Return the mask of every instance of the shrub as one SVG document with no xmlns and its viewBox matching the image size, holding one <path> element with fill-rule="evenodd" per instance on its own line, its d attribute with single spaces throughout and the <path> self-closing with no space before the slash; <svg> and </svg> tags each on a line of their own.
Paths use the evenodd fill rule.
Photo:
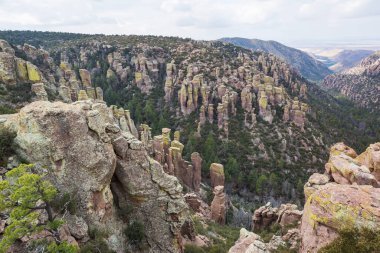
<svg viewBox="0 0 380 253">
<path fill-rule="evenodd" d="M 129 242 L 133 245 L 140 245 L 145 237 L 145 235 L 144 226 L 142 222 L 138 221 L 132 221 L 124 231 L 125 234 L 129 240 Z"/>
<path fill-rule="evenodd" d="M 107 244 L 104 239 L 108 236 L 107 232 L 105 231 L 94 228 L 90 228 L 89 231 L 90 240 L 83 246 L 81 247 L 79 252 L 82 253 L 91 253 L 96 252 L 109 253 L 113 253 L 115 252 L 109 249 Z"/>
<path fill-rule="evenodd" d="M 206 253 L 204 249 L 196 245 L 192 244 L 186 244 L 185 247 L 184 253 Z"/>
<path fill-rule="evenodd" d="M 346 228 L 339 231 L 339 237 L 329 244 L 318 251 L 320 253 L 338 253 L 342 252 L 347 253 L 380 253 L 380 235 L 378 230 L 374 230 L 367 228 L 357 229 L 359 228 Z"/>
<path fill-rule="evenodd" d="M 68 210 L 70 214 L 75 215 L 77 211 L 78 201 L 77 197 L 75 193 L 69 194 L 71 193 L 63 193 L 65 194 L 56 197 L 52 203 L 52 207 L 63 214 L 64 213 Z"/>
<path fill-rule="evenodd" d="M 16 133 L 13 132 L 3 127 L 0 127 L 0 164 L 3 164 L 8 156 L 12 154 L 13 152 L 13 147 L 12 149 L 13 140 L 16 136 Z"/>
<path fill-rule="evenodd" d="M 0 115 L 3 114 L 10 114 L 17 113 L 15 112 L 17 111 L 12 108 L 6 105 L 0 105 Z"/>
</svg>

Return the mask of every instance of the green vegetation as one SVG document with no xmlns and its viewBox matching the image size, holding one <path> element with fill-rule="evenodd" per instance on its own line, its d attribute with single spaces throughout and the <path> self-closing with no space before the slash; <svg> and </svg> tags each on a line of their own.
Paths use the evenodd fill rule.
<svg viewBox="0 0 380 253">
<path fill-rule="evenodd" d="M 185 247 L 184 253 L 206 253 L 206 251 L 201 247 L 191 244 L 186 244 Z"/>
<path fill-rule="evenodd" d="M 0 165 L 5 165 L 6 162 L 8 157 L 9 156 L 14 152 L 13 149 L 13 141 L 17 134 L 12 131 L 3 127 L 0 127 Z"/>
<path fill-rule="evenodd" d="M 6 252 L 13 243 L 24 236 L 34 234 L 46 230 L 52 233 L 53 236 L 58 236 L 58 228 L 64 223 L 53 215 L 51 201 L 55 198 L 57 191 L 50 182 L 45 180 L 43 176 L 33 173 L 34 165 L 26 165 L 24 164 L 6 173 L 6 178 L 0 182 L 0 211 L 5 212 L 9 212 L 10 221 L 4 232 L 0 242 L 0 252 Z M 47 247 L 48 252 L 77 252 L 77 247 L 65 243 L 60 243 L 59 238 L 54 242 Z M 47 222 L 41 222 L 42 214 L 41 209 L 47 212 Z"/>
<path fill-rule="evenodd" d="M 266 55 L 257 51 L 252 51 L 219 42 L 205 43 L 174 37 L 152 36 L 112 36 L 26 31 L 21 32 L 11 31 L 0 31 L 0 38 L 5 39 L 14 44 L 28 43 L 48 50 L 55 63 L 59 66 L 62 52 L 76 74 L 81 67 L 90 70 L 92 82 L 95 87 L 101 87 L 104 92 L 104 98 L 108 105 L 114 104 L 129 110 L 137 126 L 142 123 L 150 124 L 153 136 L 160 134 L 163 127 L 168 127 L 174 130 L 181 130 L 181 141 L 185 146 L 183 157 L 190 161 L 191 152 L 199 152 L 202 158 L 202 175 L 207 181 L 210 163 L 217 162 L 224 164 L 228 194 L 240 195 L 248 189 L 250 195 L 258 195 L 262 198 L 258 202 L 264 202 L 270 197 L 281 197 L 286 201 L 302 204 L 303 198 L 303 184 L 309 176 L 305 171 L 322 171 L 328 156 L 327 147 L 336 142 L 344 141 L 359 152 L 363 151 L 368 145 L 380 139 L 380 114 L 366 112 L 346 100 L 334 98 L 316 85 L 295 74 L 291 75 L 293 81 L 306 82 L 308 87 L 307 98 L 299 99 L 309 104 L 312 109 L 304 133 L 298 128 L 282 121 L 283 108 L 279 105 L 273 108 L 277 112 L 272 125 L 257 117 L 257 122 L 253 129 L 247 129 L 244 125 L 244 113 L 239 100 L 236 106 L 236 116 L 229 118 L 229 139 L 219 137 L 225 135 L 215 124 L 217 116 L 214 111 L 214 124 L 207 123 L 201 128 L 200 137 L 197 133 L 197 123 L 199 119 L 199 108 L 188 116 L 184 117 L 178 115 L 178 86 L 174 87 L 172 103 L 164 102 L 165 64 L 158 64 L 159 73 L 154 77 L 150 75 L 153 88 L 149 94 L 143 94 L 134 82 L 136 67 L 132 59 L 138 55 L 142 55 L 148 59 L 162 59 L 166 62 L 174 61 L 178 69 L 182 69 L 187 74 L 186 64 L 204 63 L 211 70 L 227 61 L 233 70 L 243 65 L 237 58 L 242 52 L 253 59 Z M 128 76 L 122 80 L 119 76 L 107 77 L 107 70 L 111 67 L 106 56 L 117 50 L 128 60 L 122 63 L 122 68 L 128 68 Z M 30 100 L 30 84 L 19 84 L 8 91 L 0 88 L 0 95 L 8 96 L 14 104 Z M 192 50 L 205 53 L 189 55 L 186 51 L 176 51 L 177 47 L 191 44 Z M 200 69 L 206 83 L 215 82 L 216 78 L 211 72 Z M 286 81 L 279 80 L 291 97 L 299 96 Z M 91 53 L 86 54 L 87 62 L 79 61 L 81 48 L 88 49 Z M 107 46 L 95 48 L 88 42 L 94 39 Z M 219 97 L 209 101 L 216 107 L 220 101 Z M 25 58 L 25 54 L 15 48 L 18 57 Z M 50 99 L 56 96 L 54 92 L 46 90 Z M 258 103 L 254 99 L 253 106 L 258 113 Z M 45 64 L 38 58 L 37 66 Z M 201 102 L 201 94 L 197 100 Z M 147 45 L 142 48 L 141 44 Z M 284 140 L 286 145 L 282 146 Z"/>
<path fill-rule="evenodd" d="M 138 246 L 141 246 L 145 237 L 144 225 L 143 224 L 141 221 L 135 220 L 137 221 L 132 221 L 125 230 L 124 232 L 128 239 L 130 244 Z"/>
<path fill-rule="evenodd" d="M 205 225 L 197 218 L 193 218 L 195 230 L 197 234 L 205 235 L 212 240 L 212 246 L 207 247 L 203 248 L 188 246 L 189 247 L 187 252 L 206 252 L 221 253 L 225 253 L 233 246 L 235 242 L 239 237 L 239 233 L 240 229 L 238 228 L 232 227 L 225 225 L 220 225 L 216 223 L 211 222 Z"/>
<path fill-rule="evenodd" d="M 3 114 L 12 114 L 17 112 L 16 110 L 6 105 L 0 105 L 0 115 Z"/>
<path fill-rule="evenodd" d="M 102 231 L 94 228 L 90 228 L 89 231 L 90 240 L 84 245 L 80 248 L 80 253 L 91 253 L 95 252 L 110 253 L 114 253 L 114 251 L 110 250 L 105 240 L 106 237 L 107 239 L 108 234 L 106 231 Z"/>
<path fill-rule="evenodd" d="M 322 253 L 340 253 L 342 252 L 347 253 L 380 253 L 380 235 L 378 230 L 374 230 L 369 228 L 346 228 L 339 231 L 339 237 L 329 244 L 317 252 Z"/>
</svg>

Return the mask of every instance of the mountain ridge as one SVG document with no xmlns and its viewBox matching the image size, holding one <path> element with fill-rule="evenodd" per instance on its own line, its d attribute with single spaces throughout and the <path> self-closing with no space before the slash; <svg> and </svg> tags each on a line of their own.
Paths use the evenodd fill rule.
<svg viewBox="0 0 380 253">
<path fill-rule="evenodd" d="M 230 43 L 250 49 L 255 50 L 262 50 L 266 52 L 271 53 L 283 59 L 295 68 L 306 78 L 313 81 L 318 81 L 323 79 L 327 75 L 333 73 L 324 64 L 308 54 L 308 53 L 301 50 L 284 45 L 279 42 L 272 40 L 265 41 L 258 39 L 248 39 L 237 37 L 230 38 L 222 38 L 219 40 Z"/>
</svg>

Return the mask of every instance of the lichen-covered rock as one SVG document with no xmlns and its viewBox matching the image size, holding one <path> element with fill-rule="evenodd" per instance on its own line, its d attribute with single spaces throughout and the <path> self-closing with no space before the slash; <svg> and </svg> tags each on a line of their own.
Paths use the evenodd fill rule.
<svg viewBox="0 0 380 253">
<path fill-rule="evenodd" d="M 40 82 L 42 80 L 42 76 L 39 69 L 36 66 L 29 62 L 26 62 L 26 64 L 28 75 L 29 81 L 34 82 Z"/>
<path fill-rule="evenodd" d="M 304 209 L 301 228 L 302 241 L 301 252 L 316 252 L 322 247 L 334 240 L 338 235 L 338 230 L 347 226 L 366 227 L 374 229 L 378 227 L 380 223 L 380 189 L 371 186 L 349 185 L 341 185 L 333 183 L 329 183 L 316 191 L 307 199 Z"/>
<path fill-rule="evenodd" d="M 32 92 L 36 95 L 37 99 L 37 100 L 44 101 L 48 101 L 48 96 L 43 83 L 34 83 L 31 88 Z"/>
<path fill-rule="evenodd" d="M 330 157 L 328 163 L 325 164 L 326 173 L 330 174 L 336 183 L 343 184 L 351 184 L 355 183 L 361 185 L 371 185 L 375 187 L 379 187 L 380 186 L 374 174 L 378 173 L 378 171 L 375 171 L 372 166 L 372 172 L 366 165 L 372 165 L 368 164 L 362 164 L 356 159 L 356 152 L 350 148 L 341 143 L 338 143 L 331 148 L 330 153 Z M 361 155 L 360 161 L 365 162 L 367 160 L 362 158 L 369 155 L 373 149 L 371 147 L 366 154 Z"/>
<path fill-rule="evenodd" d="M 16 82 L 15 63 L 14 56 L 8 53 L 4 52 L 0 52 L 0 82 L 2 82 L 6 84 L 13 84 Z"/>
<path fill-rule="evenodd" d="M 378 148 L 376 144 L 371 145 L 364 153 L 358 156 L 354 150 L 342 143 L 336 143 L 330 150 L 330 157 L 328 162 L 325 167 L 325 175 L 313 174 L 305 185 L 304 189 L 306 201 L 302 218 L 301 232 L 302 242 L 300 252 L 316 252 L 322 247 L 333 241 L 338 235 L 338 231 L 344 228 L 351 227 L 355 227 L 359 228 L 364 227 L 374 229 L 380 225 L 380 191 L 379 184 L 375 176 L 376 173 L 372 166 L 376 160 Z"/>
<path fill-rule="evenodd" d="M 210 173 L 211 183 L 211 187 L 222 186 L 224 186 L 225 178 L 224 172 L 224 168 L 222 164 L 214 163 L 213 162 L 210 166 Z"/>
<path fill-rule="evenodd" d="M 116 251 L 123 251 L 126 239 L 123 231 L 127 225 L 125 217 L 118 214 L 125 212 L 120 208 L 132 207 L 132 212 L 127 213 L 128 220 L 140 220 L 144 225 L 144 232 L 151 252 L 181 252 L 182 248 L 182 226 L 188 227 L 184 231 L 190 231 L 188 224 L 192 224 L 187 215 L 187 207 L 182 192 L 182 188 L 177 179 L 164 173 L 161 165 L 149 157 L 144 148 L 134 149 L 135 142 L 140 142 L 132 134 L 122 131 L 117 120 L 113 114 L 113 110 L 102 103 L 95 103 L 88 100 L 67 104 L 59 102 L 53 103 L 41 101 L 32 103 L 25 107 L 17 114 L 9 116 L 5 122 L 0 123 L 17 132 L 16 142 L 18 155 L 27 161 L 36 165 L 40 172 L 46 173 L 51 181 L 60 191 L 78 195 L 78 218 L 82 217 L 88 225 L 100 229 L 108 228 L 110 247 Z M 85 237 L 85 224 L 78 220 L 73 222 L 74 227 L 78 224 L 84 230 L 71 233 L 78 238 Z"/>
<path fill-rule="evenodd" d="M 15 58 L 16 64 L 16 68 L 17 76 L 19 80 L 24 82 L 28 80 L 28 73 L 26 65 L 26 61 L 22 59 L 18 58 Z"/>
</svg>

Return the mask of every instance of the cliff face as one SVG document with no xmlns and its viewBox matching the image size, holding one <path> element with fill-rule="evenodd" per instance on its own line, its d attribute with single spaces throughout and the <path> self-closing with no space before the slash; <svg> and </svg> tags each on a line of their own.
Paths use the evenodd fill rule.
<svg viewBox="0 0 380 253">
<path fill-rule="evenodd" d="M 180 252 L 183 246 L 181 231 L 185 226 L 191 226 L 192 222 L 187 215 L 188 209 L 182 194 L 182 187 L 176 178 L 165 173 L 160 164 L 148 156 L 143 143 L 133 136 L 129 128 L 121 122 L 126 122 L 133 126 L 133 122 L 126 120 L 124 109 L 109 108 L 104 103 L 87 100 L 72 104 L 43 102 L 34 102 L 23 108 L 19 113 L 9 116 L 2 120 L 3 124 L 17 132 L 16 142 L 18 147 L 16 152 L 27 161 L 36 165 L 40 173 L 46 173 L 51 180 L 61 193 L 67 193 L 78 196 L 78 214 L 85 219 L 89 226 L 109 230 L 108 242 L 109 246 L 118 252 L 124 250 L 128 244 L 123 231 L 130 222 L 138 220 L 144 224 L 147 243 L 151 252 Z"/>
<path fill-rule="evenodd" d="M 356 66 L 341 73 L 328 76 L 324 79 L 323 84 L 325 88 L 334 90 L 347 97 L 359 106 L 372 110 L 380 109 L 380 52 L 377 52 L 364 59 Z"/>
<path fill-rule="evenodd" d="M 342 143 L 338 143 L 331 148 L 330 158 L 325 167 L 326 169 L 325 174 L 313 174 L 309 179 L 304 188 L 306 200 L 302 220 L 301 231 L 302 242 L 300 252 L 317 252 L 319 249 L 328 244 L 338 237 L 338 231 L 344 228 L 365 228 L 375 229 L 379 226 L 380 220 L 380 187 L 379 183 L 380 157 L 380 143 L 373 144 L 363 153 L 358 156 L 354 150 L 346 146 Z"/>
</svg>

